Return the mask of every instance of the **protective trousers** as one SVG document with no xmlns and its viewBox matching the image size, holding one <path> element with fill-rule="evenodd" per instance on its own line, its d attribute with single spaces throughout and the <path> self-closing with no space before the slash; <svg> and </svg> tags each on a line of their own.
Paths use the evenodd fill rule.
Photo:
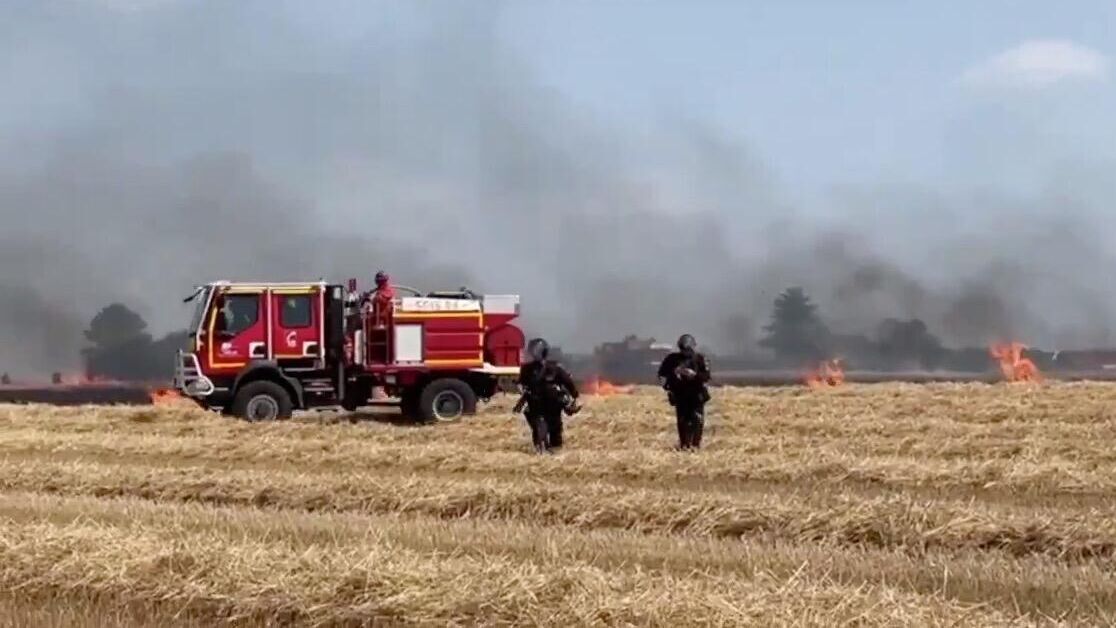
<svg viewBox="0 0 1116 628">
<path fill-rule="evenodd" d="M 563 447 L 563 420 L 561 407 L 537 410 L 529 408 L 525 415 L 528 424 L 531 430 L 533 446 L 538 453 L 550 449 Z"/>
<path fill-rule="evenodd" d="M 696 400 L 679 400 L 675 406 L 680 446 L 683 450 L 700 448 L 704 425 L 704 403 Z"/>
</svg>

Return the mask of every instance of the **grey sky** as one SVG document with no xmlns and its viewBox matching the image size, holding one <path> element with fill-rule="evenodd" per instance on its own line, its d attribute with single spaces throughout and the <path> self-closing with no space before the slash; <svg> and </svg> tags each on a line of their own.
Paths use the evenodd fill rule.
<svg viewBox="0 0 1116 628">
<path fill-rule="evenodd" d="M 988 1 L 984 2 L 836 2 L 799 0 L 790 2 L 533 2 L 514 5 L 507 31 L 517 50 L 531 58 L 543 80 L 596 110 L 639 123 L 678 111 L 714 122 L 746 140 L 794 184 L 819 185 L 893 177 L 961 176 L 950 167 L 949 137 L 964 130 L 968 120 L 989 108 L 1001 107 L 1029 117 L 1051 135 L 1077 141 L 1088 135 L 1111 152 L 1115 100 L 1107 72 L 1079 74 L 1068 68 L 1036 89 L 990 90 L 997 76 L 988 76 L 987 86 L 957 83 L 967 71 L 1030 41 L 1060 40 L 1109 58 L 1113 53 L 1111 31 L 1116 22 L 1116 6 L 1107 2 Z M 1020 84 L 1064 50 L 1040 50 L 1029 73 L 1026 65 L 1001 70 L 1016 74 Z"/>
</svg>

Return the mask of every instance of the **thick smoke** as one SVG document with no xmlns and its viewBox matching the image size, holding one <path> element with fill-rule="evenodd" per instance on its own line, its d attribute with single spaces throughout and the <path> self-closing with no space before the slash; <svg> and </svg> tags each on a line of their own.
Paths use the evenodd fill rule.
<svg viewBox="0 0 1116 628">
<path fill-rule="evenodd" d="M 213 279 L 365 278 L 384 267 L 404 283 L 431 289 L 469 287 L 523 294 L 529 330 L 578 350 L 634 332 L 669 339 L 688 330 L 709 344 L 750 350 L 778 292 L 789 285 L 805 286 L 835 329 L 864 332 L 886 317 L 921 317 L 948 343 L 980 343 L 1008 333 L 1036 343 L 1093 344 L 1113 341 L 1114 300 L 1098 291 L 1106 257 L 1059 186 L 1029 202 L 968 200 L 911 189 L 845 190 L 811 208 L 787 200 L 771 169 L 737 140 L 694 120 L 676 120 L 647 135 L 598 119 L 539 84 L 501 38 L 499 5 L 384 3 L 343 20 L 346 3 L 282 3 L 262 0 L 117 3 L 67 0 L 31 0 L 5 5 L 0 72 L 8 97 L 0 110 L 0 370 L 40 372 L 76 364 L 83 325 L 100 307 L 117 300 L 136 306 L 156 331 L 169 331 L 186 321 L 179 299 L 197 283 Z M 968 218 L 980 213 L 996 218 L 981 226 Z"/>
</svg>

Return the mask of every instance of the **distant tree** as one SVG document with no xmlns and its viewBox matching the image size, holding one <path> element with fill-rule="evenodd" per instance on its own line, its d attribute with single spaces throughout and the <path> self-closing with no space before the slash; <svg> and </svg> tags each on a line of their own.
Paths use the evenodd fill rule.
<svg viewBox="0 0 1116 628">
<path fill-rule="evenodd" d="M 764 329 L 766 336 L 759 341 L 760 346 L 770 349 L 780 358 L 798 361 L 822 359 L 828 356 L 829 332 L 817 313 L 817 308 L 802 288 L 793 287 L 786 290 L 775 299 L 771 321 Z"/>
<path fill-rule="evenodd" d="M 930 333 L 925 323 L 919 319 L 903 320 L 887 319 L 880 324 L 877 333 L 877 342 L 880 354 L 892 366 L 902 366 L 908 364 L 915 364 L 930 369 L 938 367 L 944 358 L 945 350 L 937 337 Z"/>
<path fill-rule="evenodd" d="M 101 310 L 92 320 L 84 336 L 93 344 L 82 351 L 87 376 L 129 381 L 144 381 L 169 379 L 173 373 L 174 352 L 185 346 L 189 335 L 185 332 L 173 332 L 156 341 L 146 331 L 147 325 L 141 316 L 122 304 L 116 303 Z"/>
<path fill-rule="evenodd" d="M 147 326 L 141 316 L 124 305 L 119 303 L 114 303 L 104 308 L 92 319 L 89 329 L 84 332 L 86 339 L 93 343 L 95 347 L 101 349 L 116 346 L 122 343 L 131 341 L 140 336 L 147 336 L 144 332 Z"/>
</svg>

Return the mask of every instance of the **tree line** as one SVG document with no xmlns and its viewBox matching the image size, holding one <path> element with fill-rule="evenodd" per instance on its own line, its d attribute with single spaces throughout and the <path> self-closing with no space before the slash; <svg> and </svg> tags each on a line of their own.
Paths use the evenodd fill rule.
<svg viewBox="0 0 1116 628">
<path fill-rule="evenodd" d="M 799 365 L 831 358 L 843 358 L 858 368 L 870 370 L 939 369 L 966 371 L 981 371 L 989 366 L 988 348 L 974 347 L 958 349 L 947 348 L 928 328 L 925 322 L 917 318 L 905 320 L 890 318 L 882 320 L 876 327 L 874 335 L 835 333 L 823 321 L 816 306 L 802 288 L 793 287 L 785 290 L 775 299 L 770 321 L 764 328 L 760 346 L 770 350 L 781 365 Z"/>
</svg>

